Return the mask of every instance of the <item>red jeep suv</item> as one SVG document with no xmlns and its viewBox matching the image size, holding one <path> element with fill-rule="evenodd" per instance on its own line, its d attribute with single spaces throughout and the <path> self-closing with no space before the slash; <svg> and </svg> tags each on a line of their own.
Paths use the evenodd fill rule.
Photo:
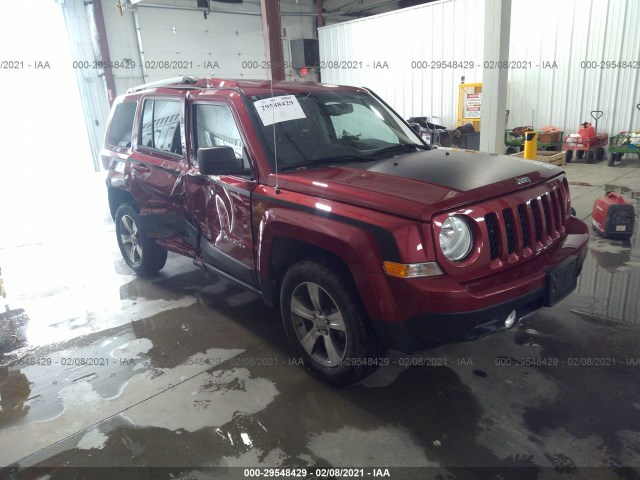
<svg viewBox="0 0 640 480">
<path fill-rule="evenodd" d="M 117 241 L 126 263 L 138 274 L 153 274 L 164 266 L 168 250 L 193 258 L 198 266 L 259 294 L 269 306 L 280 305 L 285 330 L 308 370 L 322 379 L 336 385 L 358 382 L 381 364 L 386 346 L 409 352 L 434 344 L 473 339 L 508 328 L 538 308 L 552 306 L 573 291 L 587 251 L 588 227 L 572 215 L 568 184 L 563 170 L 553 165 L 493 154 L 447 149 L 432 149 L 382 100 L 368 89 L 321 84 L 184 77 L 137 87 L 115 100 L 101 156 L 106 169 L 109 206 L 116 225 Z"/>
</svg>

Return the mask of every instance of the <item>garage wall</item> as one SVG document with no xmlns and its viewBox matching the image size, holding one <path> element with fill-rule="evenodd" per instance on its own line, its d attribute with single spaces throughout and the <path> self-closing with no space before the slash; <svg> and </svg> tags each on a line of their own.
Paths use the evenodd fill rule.
<svg viewBox="0 0 640 480">
<path fill-rule="evenodd" d="M 454 125 L 457 114 L 457 89 L 461 76 L 465 76 L 467 83 L 481 81 L 482 71 L 477 66 L 482 60 L 484 25 L 484 2 L 476 0 L 445 0 L 330 26 L 319 28 L 320 58 L 324 64 L 321 70 L 322 82 L 370 87 L 405 117 L 438 115 L 448 125 Z M 421 63 L 411 65 L 415 61 L 425 61 L 429 63 L 433 61 L 451 60 L 475 62 L 463 66 L 476 68 L 432 69 Z M 385 61 L 389 68 L 384 68 Z"/>
<path fill-rule="evenodd" d="M 232 78 L 267 78 L 268 71 L 263 68 L 265 54 L 261 16 L 255 15 L 211 12 L 205 20 L 202 12 L 153 8 L 138 6 L 136 13 L 145 66 L 145 77 L 143 82 L 141 68 L 114 71 L 118 94 L 125 92 L 127 88 L 144 83 L 182 75 L 213 76 Z M 111 6 L 104 2 L 105 20 L 110 52 L 112 59 L 131 58 L 140 64 L 133 11 L 125 11 L 123 16 L 119 16 Z M 297 38 L 315 38 L 315 18 L 311 16 L 283 16 L 281 23 L 286 34 L 283 38 L 285 61 L 289 61 L 289 40 Z M 310 12 L 314 8 L 312 0 L 299 0 L 297 4 L 286 4 L 280 8 L 289 12 Z M 214 7 L 218 10 L 259 12 L 259 3 L 239 6 L 220 4 Z M 295 72 L 285 69 L 289 79 L 296 77 Z"/>
<path fill-rule="evenodd" d="M 640 112 L 633 108 L 640 100 L 640 68 L 613 69 L 583 68 L 582 61 L 640 61 L 640 2 L 620 0 L 539 0 L 533 3 L 527 0 L 513 0 L 512 11 L 510 60 L 531 62 L 531 69 L 510 69 L 507 107 L 510 111 L 509 126 L 532 124 L 538 128 L 552 123 L 568 132 L 576 131 L 579 123 L 588 119 L 590 110 L 605 110 L 599 129 L 610 133 L 633 128 L 640 129 Z M 445 0 L 319 29 L 321 61 L 362 60 L 368 63 L 372 58 L 383 57 L 389 61 L 389 70 L 357 69 L 321 69 L 323 81 L 369 87 L 378 92 L 405 117 L 421 115 L 439 115 L 449 127 L 455 125 L 457 117 L 457 93 L 460 76 L 465 74 L 467 83 L 482 80 L 484 2 L 469 0 Z M 410 66 L 413 59 L 433 60 L 474 61 L 474 69 L 417 69 Z M 544 62 L 556 62 L 557 68 L 543 68 Z"/>
<path fill-rule="evenodd" d="M 599 123 L 599 130 L 614 133 L 633 128 L 640 129 L 640 113 L 634 107 L 640 100 L 640 64 L 640 2 L 621 0 L 539 0 L 533 13 L 529 2 L 522 0 L 513 0 L 510 58 L 514 60 L 525 58 L 536 64 L 544 61 L 557 62 L 559 68 L 550 70 L 539 68 L 510 71 L 508 105 L 511 111 L 511 126 L 530 124 L 541 127 L 550 123 L 562 127 L 569 132 L 577 131 L 579 123 L 590 120 L 590 110 L 603 110 L 604 115 Z M 619 69 L 584 68 L 583 61 L 636 61 L 635 68 Z M 553 11 L 553 16 L 544 14 Z"/>
</svg>

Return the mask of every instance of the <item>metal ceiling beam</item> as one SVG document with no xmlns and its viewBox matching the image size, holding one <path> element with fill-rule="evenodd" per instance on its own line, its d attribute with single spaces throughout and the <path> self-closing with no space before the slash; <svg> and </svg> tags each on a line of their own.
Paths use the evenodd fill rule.
<svg viewBox="0 0 640 480">
<path fill-rule="evenodd" d="M 205 10 L 195 7 L 186 7 L 173 5 L 155 4 L 146 3 L 144 4 L 136 4 L 134 8 L 153 8 L 160 9 L 179 10 L 186 11 L 203 12 L 223 14 L 234 14 L 256 16 L 260 16 L 262 15 L 260 11 L 254 11 L 256 12 L 248 11 L 235 10 L 215 9 Z M 318 12 L 281 12 L 281 16 L 316 16 Z M 259 2 L 243 2 L 245 3 L 256 4 Z"/>
</svg>

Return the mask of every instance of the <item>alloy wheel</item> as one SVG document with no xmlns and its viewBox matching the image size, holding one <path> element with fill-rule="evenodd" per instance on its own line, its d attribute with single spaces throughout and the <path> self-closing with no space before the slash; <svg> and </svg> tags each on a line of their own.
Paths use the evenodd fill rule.
<svg viewBox="0 0 640 480">
<path fill-rule="evenodd" d="M 301 345 L 310 357 L 324 367 L 336 367 L 341 364 L 345 356 L 347 348 L 347 334 L 342 313 L 334 300 L 329 293 L 317 284 L 312 282 L 304 282 L 297 286 L 293 293 L 291 303 L 291 315 L 295 332 Z"/>
<path fill-rule="evenodd" d="M 138 228 L 133 218 L 128 215 L 123 215 L 121 218 L 121 226 L 120 237 L 125 253 L 130 261 L 134 264 L 138 264 L 142 259 L 143 251 Z"/>
</svg>

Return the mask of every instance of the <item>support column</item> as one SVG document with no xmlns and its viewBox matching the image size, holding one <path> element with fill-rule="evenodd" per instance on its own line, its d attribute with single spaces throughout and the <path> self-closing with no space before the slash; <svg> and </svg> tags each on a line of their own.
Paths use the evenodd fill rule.
<svg viewBox="0 0 640 480">
<path fill-rule="evenodd" d="M 508 68 L 485 69 L 483 71 L 483 80 L 481 114 L 480 150 L 493 153 L 504 153 L 505 149 L 504 140 L 505 117 L 508 81 Z M 511 0 L 485 0 L 484 41 L 484 60 L 499 61 L 507 61 L 509 57 L 509 45 L 511 14 Z"/>
<path fill-rule="evenodd" d="M 270 62 L 270 69 L 271 79 L 275 81 L 285 80 L 284 58 L 282 46 L 281 33 L 282 32 L 280 15 L 279 0 L 260 0 L 261 8 L 263 31 L 265 46 L 265 55 L 267 62 Z"/>
<path fill-rule="evenodd" d="M 102 7 L 101 1 L 98 0 L 93 2 L 95 25 L 97 30 L 99 50 L 101 60 L 105 63 L 104 68 L 105 79 L 109 104 L 110 106 L 117 95 L 114 77 L 112 69 L 110 65 L 110 57 Z"/>
<path fill-rule="evenodd" d="M 317 22 L 317 28 L 323 27 L 324 25 L 323 10 L 323 0 L 316 0 L 316 4 Z"/>
</svg>

